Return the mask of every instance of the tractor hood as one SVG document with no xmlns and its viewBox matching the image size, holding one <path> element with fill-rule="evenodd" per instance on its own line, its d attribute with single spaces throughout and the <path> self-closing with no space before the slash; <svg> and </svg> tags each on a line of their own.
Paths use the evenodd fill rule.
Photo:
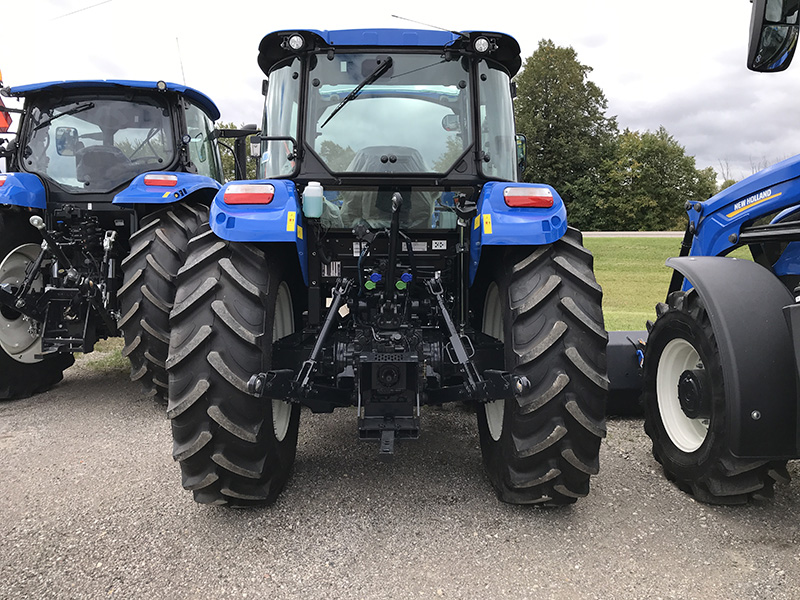
<svg viewBox="0 0 800 600">
<path fill-rule="evenodd" d="M 740 181 L 717 194 L 707 201 L 710 206 L 723 206 L 741 198 L 745 198 L 762 190 L 796 178 L 800 177 L 800 154 L 775 164 Z"/>
</svg>

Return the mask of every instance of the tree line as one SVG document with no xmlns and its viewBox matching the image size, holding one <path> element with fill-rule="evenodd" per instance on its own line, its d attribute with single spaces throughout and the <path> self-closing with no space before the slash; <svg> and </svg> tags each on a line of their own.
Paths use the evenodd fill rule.
<svg viewBox="0 0 800 600">
<path fill-rule="evenodd" d="M 607 101 L 601 89 L 589 79 L 590 67 L 580 63 L 574 48 L 557 46 L 550 40 L 541 40 L 537 49 L 525 62 L 522 70 L 516 78 L 517 92 L 515 111 L 517 131 L 527 137 L 527 165 L 522 175 L 524 181 L 551 184 L 566 202 L 570 224 L 582 230 L 666 230 L 683 229 L 685 222 L 685 202 L 705 200 L 717 192 L 716 174 L 713 168 L 697 169 L 694 157 L 686 155 L 685 150 L 662 126 L 655 132 L 620 131 L 615 117 L 606 115 Z"/>
</svg>

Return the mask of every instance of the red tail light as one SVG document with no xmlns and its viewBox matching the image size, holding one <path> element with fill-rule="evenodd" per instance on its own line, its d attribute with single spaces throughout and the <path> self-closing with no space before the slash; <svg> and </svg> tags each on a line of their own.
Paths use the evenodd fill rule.
<svg viewBox="0 0 800 600">
<path fill-rule="evenodd" d="M 179 178 L 175 175 L 157 174 L 148 174 L 150 175 L 145 175 L 144 180 L 145 185 L 150 186 L 175 187 Z"/>
<path fill-rule="evenodd" d="M 224 200 L 225 204 L 233 205 L 242 204 L 267 204 L 271 202 L 274 196 L 274 186 L 270 184 L 234 184 L 228 186 L 224 193 Z"/>
<path fill-rule="evenodd" d="M 6 175 L 0 175 L 0 187 L 2 187 L 6 181 L 7 177 Z"/>
<path fill-rule="evenodd" d="M 504 190 L 504 199 L 506 204 L 510 207 L 522 207 L 551 208 L 554 203 L 553 195 L 550 189 L 542 187 L 506 187 Z"/>
</svg>

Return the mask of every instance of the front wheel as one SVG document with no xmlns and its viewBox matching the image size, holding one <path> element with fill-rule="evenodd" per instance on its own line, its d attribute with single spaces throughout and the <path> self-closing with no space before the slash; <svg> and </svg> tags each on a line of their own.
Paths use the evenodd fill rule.
<svg viewBox="0 0 800 600">
<path fill-rule="evenodd" d="M 170 350 L 167 365 L 169 376 L 169 401 L 167 412 L 172 424 L 174 458 L 181 465 L 183 487 L 193 491 L 195 500 L 200 503 L 242 505 L 263 504 L 274 501 L 287 483 L 296 453 L 300 411 L 299 405 L 277 400 L 258 399 L 247 393 L 247 381 L 252 374 L 270 370 L 273 341 L 294 332 L 297 316 L 291 285 L 290 263 L 280 254 L 269 254 L 248 244 L 224 242 L 207 229 L 192 241 L 186 263 L 179 273 L 175 304 L 171 314 Z"/>
<path fill-rule="evenodd" d="M 531 380 L 531 389 L 516 400 L 498 400 L 478 407 L 478 420 L 482 454 L 489 478 L 501 500 L 514 504 L 541 503 L 555 505 L 568 504 L 589 493 L 589 478 L 598 472 L 600 440 L 605 435 L 606 357 L 607 334 L 604 329 L 601 304 L 602 292 L 593 275 L 591 254 L 582 245 L 581 233 L 570 228 L 562 239 L 549 246 L 496 248 L 475 290 L 482 296 L 474 299 L 482 331 L 504 342 L 506 368 Z"/>
<path fill-rule="evenodd" d="M 659 306 L 659 316 L 649 334 L 644 365 L 644 389 L 645 431 L 652 440 L 654 457 L 662 466 L 667 477 L 700 501 L 716 504 L 742 504 L 754 496 L 771 496 L 774 480 L 783 477 L 785 463 L 736 458 L 730 450 L 727 429 L 725 384 L 719 350 L 713 328 L 703 303 L 697 293 L 693 291 L 671 293 L 667 303 Z"/>
</svg>

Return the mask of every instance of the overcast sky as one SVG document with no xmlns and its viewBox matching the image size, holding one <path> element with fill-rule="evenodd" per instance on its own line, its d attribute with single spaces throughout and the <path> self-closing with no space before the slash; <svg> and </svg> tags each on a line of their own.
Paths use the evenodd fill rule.
<svg viewBox="0 0 800 600">
<path fill-rule="evenodd" d="M 258 43 L 267 32 L 290 28 L 327 29 L 415 26 L 390 17 L 395 14 L 454 30 L 493 30 L 512 34 L 520 43 L 524 59 L 531 55 L 543 37 L 576 49 L 580 61 L 594 68 L 590 78 L 603 89 L 609 103 L 608 115 L 616 115 L 621 129 L 654 130 L 663 125 L 697 160 L 698 167 L 724 168 L 738 180 L 754 170 L 800 152 L 800 63 L 781 74 L 751 74 L 745 66 L 751 4 L 748 0 L 673 0 L 665 3 L 642 0 L 534 0 L 512 3 L 460 0 L 453 2 L 406 0 L 399 2 L 350 1 L 202 0 L 28 0 L 1 4 L 0 65 L 5 85 L 20 85 L 44 81 L 82 78 L 168 80 L 193 86 L 210 96 L 219 106 L 223 120 L 239 124 L 260 121 L 262 75 L 256 63 Z"/>
</svg>

